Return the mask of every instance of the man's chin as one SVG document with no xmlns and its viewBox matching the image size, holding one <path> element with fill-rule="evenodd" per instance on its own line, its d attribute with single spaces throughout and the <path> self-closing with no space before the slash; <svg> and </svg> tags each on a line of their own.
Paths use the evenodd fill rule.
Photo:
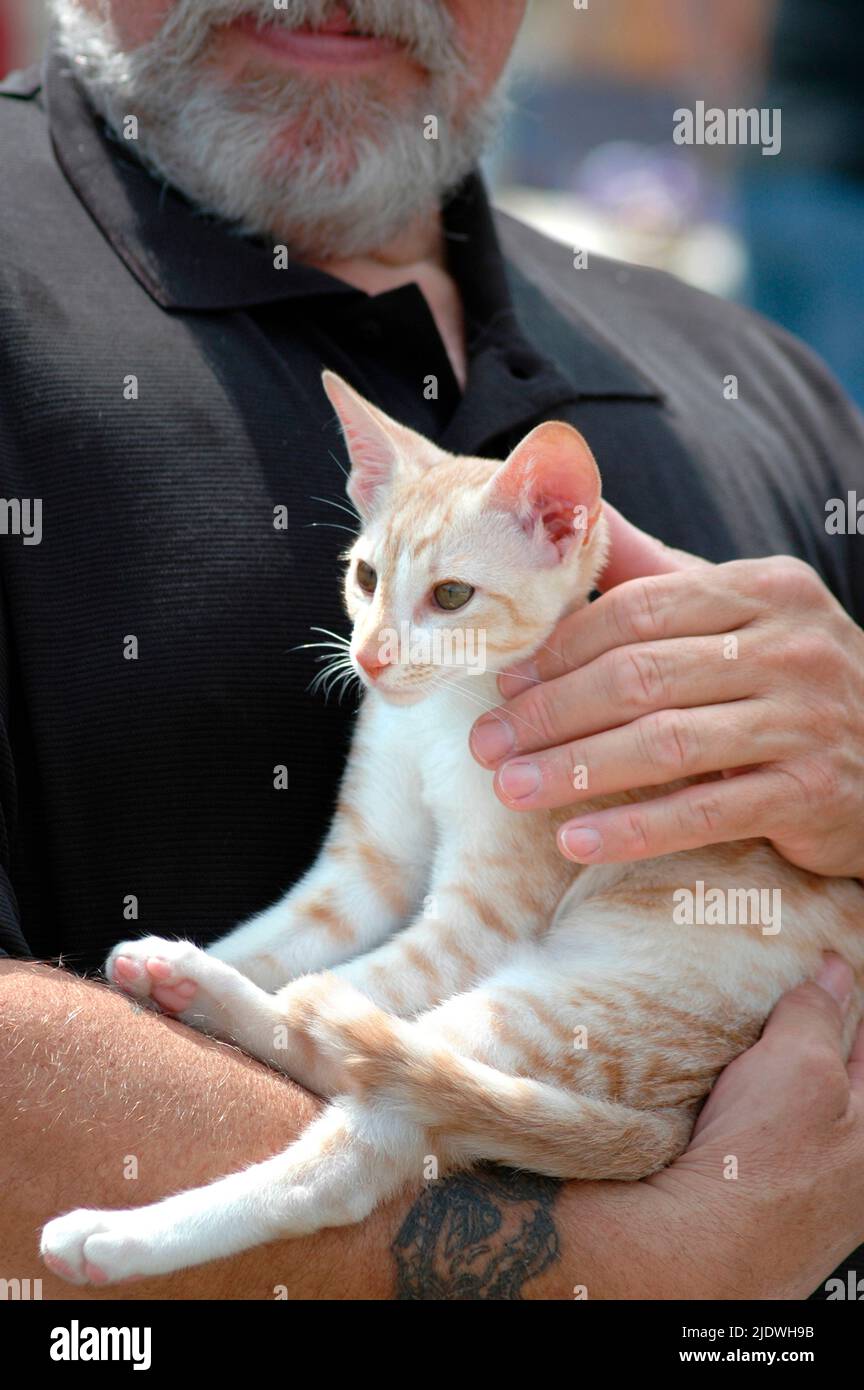
<svg viewBox="0 0 864 1390">
<path fill-rule="evenodd" d="M 292 174 L 300 160 L 318 159 L 323 167 L 326 159 L 327 181 L 331 197 L 345 189 L 358 172 L 360 157 L 355 137 L 349 136 L 327 135 L 322 128 L 313 134 L 307 121 L 303 126 L 292 120 L 286 124 L 283 130 L 274 133 L 266 153 L 262 175 L 269 182 L 283 182 L 289 197 L 293 181 Z"/>
<path fill-rule="evenodd" d="M 362 256 L 391 242 L 421 217 L 428 215 L 474 166 L 495 118 L 497 96 L 476 109 L 466 100 L 459 71 L 447 78 L 415 63 L 402 50 L 391 59 L 359 64 L 349 80 L 339 80 L 321 69 L 289 70 L 268 66 L 266 44 L 256 56 L 245 53 L 226 66 L 227 43 L 217 41 L 219 28 L 192 32 L 183 64 L 160 63 L 156 48 L 126 69 L 97 21 L 84 17 L 72 0 L 64 0 L 66 51 L 90 53 L 81 77 L 112 129 L 119 130 L 127 110 L 142 113 L 137 155 L 154 174 L 175 187 L 201 211 L 224 221 L 243 234 L 286 247 L 291 258 L 319 263 Z M 444 130 L 436 141 L 423 138 L 428 111 L 437 111 Z"/>
</svg>

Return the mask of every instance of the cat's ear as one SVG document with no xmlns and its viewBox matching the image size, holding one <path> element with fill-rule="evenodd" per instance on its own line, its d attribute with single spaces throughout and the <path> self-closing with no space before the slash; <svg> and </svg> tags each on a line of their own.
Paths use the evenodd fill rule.
<svg viewBox="0 0 864 1390">
<path fill-rule="evenodd" d="M 400 425 L 368 401 L 335 372 L 326 369 L 322 375 L 322 383 L 340 421 L 351 463 L 351 472 L 347 487 L 348 495 L 362 516 L 367 519 L 373 514 L 379 493 L 389 485 L 395 472 L 410 459 L 410 441 L 413 432 Z"/>
<path fill-rule="evenodd" d="M 574 548 L 584 545 L 593 531 L 601 512 L 601 484 L 599 471 L 589 446 L 579 431 L 564 422 L 547 422 L 536 427 L 516 447 L 495 473 L 490 483 L 490 502 L 513 512 L 524 531 L 544 545 L 549 563 L 556 563 L 567 557 Z"/>
</svg>

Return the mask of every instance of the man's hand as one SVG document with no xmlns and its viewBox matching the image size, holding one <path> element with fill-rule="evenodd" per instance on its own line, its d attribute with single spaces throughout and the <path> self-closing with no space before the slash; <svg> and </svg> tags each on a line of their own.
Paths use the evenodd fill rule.
<svg viewBox="0 0 864 1390">
<path fill-rule="evenodd" d="M 566 1184 L 557 1206 L 563 1262 L 575 1288 L 584 1287 L 589 1299 L 715 1300 L 808 1298 L 864 1237 L 864 1029 L 860 1032 L 852 1060 L 845 1066 L 842 1033 L 852 981 L 852 970 L 836 957 L 828 957 L 819 981 L 794 989 L 779 1002 L 759 1042 L 724 1070 L 702 1112 L 688 1150 L 667 1169 L 639 1183 Z M 564 1278 L 560 1265 L 536 1281 L 530 1298 L 559 1297 Z"/>
<path fill-rule="evenodd" d="M 717 1257 L 724 1262 L 733 1289 L 726 1297 L 806 1297 L 864 1237 L 864 1024 L 860 1028 L 848 1065 L 844 1065 L 843 1030 L 854 981 L 851 969 L 836 956 L 828 956 L 819 980 L 789 992 L 777 1005 L 759 1042 L 724 1070 L 701 1115 L 689 1148 L 672 1166 L 646 1181 L 683 1212 L 704 1204 L 705 1218 L 718 1231 Z"/>
<path fill-rule="evenodd" d="M 665 546 L 631 525 L 607 504 L 612 548 L 599 599 L 563 621 L 534 659 L 498 680 L 506 705 L 475 723 L 470 746 L 478 761 L 494 770 L 498 798 L 515 810 L 565 806 L 622 791 L 723 774 L 656 798 L 574 818 L 559 829 L 559 846 L 566 856 L 583 864 L 635 860 L 742 838 L 765 837 L 792 863 L 819 874 L 864 877 L 864 636 L 807 563 L 786 556 L 713 565 Z"/>
</svg>

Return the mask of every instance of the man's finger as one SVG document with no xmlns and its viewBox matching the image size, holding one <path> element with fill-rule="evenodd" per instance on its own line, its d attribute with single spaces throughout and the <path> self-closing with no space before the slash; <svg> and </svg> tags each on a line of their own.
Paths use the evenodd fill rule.
<svg viewBox="0 0 864 1390">
<path fill-rule="evenodd" d="M 604 502 L 603 511 L 608 525 L 610 540 L 609 558 L 596 587 L 603 592 L 631 579 L 695 568 L 710 568 L 709 562 L 683 551 L 674 550 L 628 521 L 609 502 Z"/>
<path fill-rule="evenodd" d="M 499 679 L 499 687 L 505 699 L 510 699 L 539 679 L 546 680 L 587 661 L 625 640 L 651 640 L 653 636 L 692 635 L 719 630 L 698 622 L 691 632 L 681 627 L 675 632 L 646 632 L 642 635 L 627 636 L 628 625 L 627 600 L 602 615 L 601 623 L 589 616 L 600 604 L 590 605 L 559 625 L 549 642 L 532 660 L 521 663 Z M 615 507 L 604 500 L 603 513 L 607 523 L 610 543 L 606 564 L 596 586 L 603 594 L 628 581 L 698 569 L 713 569 L 709 563 L 685 552 L 674 550 L 625 519 Z M 675 600 L 684 590 L 674 585 L 670 605 L 667 590 L 658 590 L 654 607 L 659 614 L 665 606 L 674 610 Z M 604 621 L 607 629 L 600 641 L 585 641 L 585 629 L 593 626 L 599 635 Z M 639 606 L 638 593 L 631 600 Z"/>
<path fill-rule="evenodd" d="M 808 1063 L 815 1072 L 824 1068 L 826 1082 L 846 1074 L 843 1065 L 843 1029 L 854 985 L 854 974 L 841 956 L 826 952 L 820 975 L 784 995 L 767 1022 L 761 1041 L 777 1055 L 785 1055 L 793 1069 L 796 1069 L 802 1079 L 801 1052 L 806 1046 Z"/>
<path fill-rule="evenodd" d="M 695 784 L 662 797 L 575 817 L 560 826 L 557 837 L 559 847 L 566 858 L 585 864 L 637 861 L 714 844 L 766 835 L 766 825 L 777 818 L 777 798 L 789 795 L 782 782 L 759 770 L 726 780 Z"/>
<path fill-rule="evenodd" d="M 684 778 L 737 769 L 741 763 L 758 764 L 779 760 L 785 754 L 787 733 L 768 700 L 734 700 L 724 704 L 677 710 L 645 716 L 617 729 L 506 761 L 497 770 L 493 785 L 502 802 L 516 810 L 573 806 L 599 796 L 674 783 Z"/>
<path fill-rule="evenodd" d="M 774 1113 L 801 1113 L 803 1122 L 813 1121 L 814 1102 L 827 1101 L 836 1118 L 848 1108 L 849 1080 L 843 1067 L 842 1041 L 846 994 L 854 978 L 846 962 L 836 955 L 826 954 L 818 979 L 799 986 L 782 997 L 770 1015 L 759 1041 L 729 1064 L 721 1074 L 694 1128 L 693 1140 L 700 1145 L 711 1142 L 713 1133 L 728 1129 L 730 1112 L 749 1113 L 763 1122 Z M 859 1034 L 859 1045 L 864 1050 L 864 1026 Z"/>
<path fill-rule="evenodd" d="M 853 1093 L 858 1099 L 859 1103 L 864 1103 L 864 1021 L 862 1021 L 853 1044 L 847 1068 Z"/>
<path fill-rule="evenodd" d="M 541 682 L 478 720 L 471 733 L 471 750 L 479 762 L 490 767 L 517 753 L 555 747 L 577 738 L 581 739 L 652 714 L 751 699 L 761 693 L 755 686 L 755 664 L 746 657 L 758 648 L 746 632 L 735 638 L 742 658 L 728 661 L 723 657 L 721 637 L 704 637 L 629 645 L 607 653 L 585 666 L 571 671 L 557 679 Z M 738 762 L 750 762 L 754 759 L 743 750 Z"/>
<path fill-rule="evenodd" d="M 715 636 L 717 657 L 729 659 L 729 647 L 723 640 L 752 621 L 757 613 L 754 602 L 727 581 L 720 567 L 707 566 L 699 573 L 658 575 L 645 580 L 626 582 L 561 621 L 530 662 L 522 662 L 498 680 L 500 692 L 508 700 L 531 688 L 538 680 L 546 681 L 585 665 L 619 646 L 687 637 Z"/>
</svg>

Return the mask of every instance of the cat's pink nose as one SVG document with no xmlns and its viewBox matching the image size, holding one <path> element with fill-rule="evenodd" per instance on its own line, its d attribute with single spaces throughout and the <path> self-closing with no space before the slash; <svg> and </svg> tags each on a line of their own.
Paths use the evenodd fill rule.
<svg viewBox="0 0 864 1390">
<path fill-rule="evenodd" d="M 377 679 L 381 672 L 385 670 L 390 663 L 379 659 L 377 648 L 374 652 L 370 651 L 362 650 L 357 653 L 357 661 L 372 681 Z"/>
</svg>

